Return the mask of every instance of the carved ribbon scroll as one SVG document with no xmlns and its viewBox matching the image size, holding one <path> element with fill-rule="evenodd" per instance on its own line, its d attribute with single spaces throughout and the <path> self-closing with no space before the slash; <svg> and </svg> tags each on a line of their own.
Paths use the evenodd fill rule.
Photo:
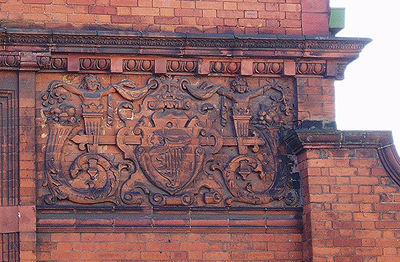
<svg viewBox="0 0 400 262">
<path fill-rule="evenodd" d="M 45 161 L 45 187 L 49 191 L 43 198 L 48 205 L 68 201 L 80 204 L 112 203 L 118 205 L 172 205 L 195 206 L 264 205 L 284 199 L 285 204 L 296 205 L 293 182 L 297 176 L 294 163 L 278 145 L 278 131 L 285 125 L 291 125 L 295 122 L 293 89 L 286 83 L 267 79 L 261 87 L 250 88 L 245 78 L 232 79 L 228 86 L 207 81 L 193 84 L 190 79 L 174 76 L 150 77 L 144 85 L 138 86 L 134 81 L 126 80 L 104 87 L 99 77 L 88 74 L 77 84 L 53 80 L 42 97 L 43 113 L 48 128 Z"/>
</svg>

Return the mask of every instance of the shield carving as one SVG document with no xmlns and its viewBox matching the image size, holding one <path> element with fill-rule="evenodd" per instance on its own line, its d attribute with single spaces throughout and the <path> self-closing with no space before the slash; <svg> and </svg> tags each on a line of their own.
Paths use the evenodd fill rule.
<svg viewBox="0 0 400 262">
<path fill-rule="evenodd" d="M 179 127 L 182 119 L 175 119 L 178 121 L 170 121 L 163 127 L 139 127 L 143 137 L 142 144 L 136 148 L 135 153 L 137 159 L 140 167 L 148 180 L 158 187 L 172 195 L 184 189 L 196 176 L 202 168 L 205 152 L 197 140 L 199 128 L 195 127 L 190 127 L 183 125 L 187 127 Z"/>
</svg>

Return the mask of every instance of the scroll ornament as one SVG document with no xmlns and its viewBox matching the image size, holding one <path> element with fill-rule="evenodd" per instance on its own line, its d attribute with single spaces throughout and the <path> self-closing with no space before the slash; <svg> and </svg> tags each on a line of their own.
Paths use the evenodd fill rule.
<svg viewBox="0 0 400 262">
<path fill-rule="evenodd" d="M 116 205 L 165 206 L 199 206 L 266 205 L 276 202 L 297 206 L 299 200 L 295 159 L 286 154 L 277 141 L 279 128 L 294 123 L 294 97 L 289 88 L 278 81 L 266 81 L 266 85 L 250 89 L 245 78 L 238 78 L 231 80 L 228 87 L 206 81 L 194 84 L 187 78 L 167 76 L 150 77 L 142 87 L 128 79 L 104 88 L 99 77 L 94 75 L 86 75 L 80 85 L 55 80 L 51 82 L 42 97 L 43 112 L 48 128 L 44 173 L 44 186 L 48 191 L 43 200 L 48 204 L 71 202 L 79 204 L 111 203 Z"/>
</svg>

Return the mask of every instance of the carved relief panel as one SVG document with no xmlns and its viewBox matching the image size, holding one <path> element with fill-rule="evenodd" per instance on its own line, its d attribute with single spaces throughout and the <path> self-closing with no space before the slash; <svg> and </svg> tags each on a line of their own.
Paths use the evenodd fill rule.
<svg viewBox="0 0 400 262">
<path fill-rule="evenodd" d="M 44 168 L 43 203 L 48 205 L 83 204 L 134 206 L 190 206 L 194 207 L 213 206 L 217 207 L 236 206 L 272 206 L 299 205 L 298 178 L 295 159 L 286 154 L 285 148 L 279 144 L 279 130 L 294 127 L 297 118 L 296 111 L 295 88 L 291 79 L 247 78 L 199 78 L 163 75 L 153 76 L 132 76 L 128 79 L 102 84 L 107 77 L 87 74 L 63 81 L 53 80 L 42 94 L 42 114 L 45 124 L 42 136 L 46 138 Z"/>
</svg>

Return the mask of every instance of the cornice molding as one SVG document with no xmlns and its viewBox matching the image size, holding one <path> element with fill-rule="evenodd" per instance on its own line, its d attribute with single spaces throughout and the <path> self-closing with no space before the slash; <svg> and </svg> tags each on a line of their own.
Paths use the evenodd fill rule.
<svg viewBox="0 0 400 262">
<path fill-rule="evenodd" d="M 288 134 L 284 140 L 289 149 L 298 154 L 304 150 L 311 149 L 338 149 L 365 148 L 376 149 L 383 166 L 385 170 L 394 181 L 400 186 L 400 158 L 393 143 L 392 135 L 390 131 L 343 131 L 335 130 L 331 131 L 317 130 L 295 130 Z"/>
<path fill-rule="evenodd" d="M 362 50 L 371 40 L 366 38 L 340 38 L 329 36 L 324 37 L 310 36 L 264 35 L 204 34 L 188 34 L 100 31 L 12 29 L 4 29 L 0 31 L 0 39 L 3 49 L 0 53 L 0 67 L 7 70 L 44 70 L 78 72 L 82 71 L 120 73 L 166 73 L 177 74 L 265 76 L 328 77 L 333 77 L 339 80 L 343 79 L 346 66 L 357 57 Z M 136 67 L 146 60 L 145 64 L 158 65 L 154 67 Z"/>
<path fill-rule="evenodd" d="M 295 130 L 288 134 L 284 140 L 287 145 L 293 152 L 298 153 L 305 149 L 317 149 L 342 148 L 346 149 L 351 148 L 371 148 L 378 149 L 393 144 L 392 136 L 390 131 L 351 131 L 329 130 L 306 130 L 298 129 L 300 130 Z"/>
<path fill-rule="evenodd" d="M 388 146 L 384 147 L 378 149 L 378 154 L 382 163 L 384 167 L 387 172 L 398 185 L 400 186 L 400 158 L 398 154 L 394 145 L 393 144 Z"/>
<path fill-rule="evenodd" d="M 30 47 L 30 51 L 66 53 L 74 52 L 81 53 L 96 53 L 166 55 L 183 56 L 181 55 L 239 57 L 261 57 L 270 56 L 289 57 L 305 57 L 314 58 L 318 57 L 345 58 L 351 61 L 356 58 L 361 50 L 372 40 L 365 38 L 347 38 L 312 36 L 259 35 L 211 34 L 185 34 L 130 32 L 122 31 L 117 32 L 113 31 L 42 30 L 24 29 L 10 29 L 2 28 L 0 38 L 4 51 L 23 51 Z"/>
</svg>

